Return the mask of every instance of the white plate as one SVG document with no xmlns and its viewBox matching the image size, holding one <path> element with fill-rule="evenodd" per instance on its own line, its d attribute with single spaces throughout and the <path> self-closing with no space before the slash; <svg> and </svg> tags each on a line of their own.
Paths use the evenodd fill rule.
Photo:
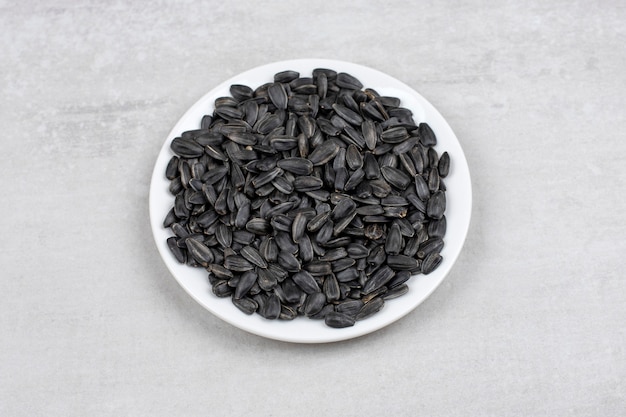
<svg viewBox="0 0 626 417">
<path fill-rule="evenodd" d="M 303 59 L 273 63 L 249 70 L 224 82 L 205 95 L 186 112 L 173 128 L 159 153 L 152 176 L 149 201 L 150 219 L 156 245 L 167 267 L 186 292 L 205 308 L 223 320 L 250 333 L 277 340 L 300 343 L 323 343 L 350 339 L 370 333 L 389 325 L 412 311 L 437 288 L 451 269 L 461 251 L 470 223 L 472 200 L 470 176 L 465 156 L 453 131 L 436 109 L 418 93 L 397 79 L 373 69 L 348 62 L 320 59 Z M 300 71 L 301 76 L 310 76 L 314 68 L 327 68 L 352 74 L 360 80 L 366 88 L 373 88 L 382 95 L 399 97 L 402 106 L 412 109 L 416 123 L 427 122 L 436 134 L 438 141 L 436 148 L 439 154 L 447 150 L 451 159 L 451 168 L 445 183 L 447 187 L 447 232 L 444 238 L 445 245 L 441 253 L 443 260 L 440 266 L 431 274 L 414 276 L 409 281 L 409 293 L 388 301 L 379 313 L 348 328 L 338 329 L 328 328 L 322 321 L 299 317 L 291 321 L 267 320 L 257 314 L 245 315 L 234 306 L 229 298 L 219 298 L 213 295 L 204 269 L 188 267 L 177 262 L 167 247 L 166 240 L 172 233 L 162 226 L 163 219 L 173 205 L 173 197 L 168 190 L 169 182 L 164 175 L 167 164 L 173 154 L 170 148 L 170 142 L 184 131 L 198 128 L 203 115 L 212 113 L 214 100 L 218 97 L 229 95 L 229 87 L 233 84 L 244 84 L 254 88 L 272 80 L 275 73 L 286 70 Z"/>
</svg>

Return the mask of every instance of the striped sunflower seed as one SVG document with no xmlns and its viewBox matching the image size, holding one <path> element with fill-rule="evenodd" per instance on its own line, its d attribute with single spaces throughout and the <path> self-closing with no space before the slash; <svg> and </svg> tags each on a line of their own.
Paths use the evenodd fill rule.
<svg viewBox="0 0 626 417">
<path fill-rule="evenodd" d="M 316 292 L 320 292 L 320 289 L 315 279 L 308 271 L 302 270 L 293 275 L 292 278 L 293 282 L 307 294 L 311 294 Z"/>
<path fill-rule="evenodd" d="M 313 163 L 309 160 L 304 158 L 296 157 L 291 157 L 282 159 L 277 162 L 277 166 L 285 171 L 291 172 L 296 175 L 303 176 L 310 175 L 313 171 Z"/>
<path fill-rule="evenodd" d="M 325 324 L 330 327 L 335 328 L 344 328 L 354 326 L 355 322 L 355 317 L 353 317 L 342 313 L 336 312 L 331 312 L 326 315 L 325 320 Z"/>
</svg>

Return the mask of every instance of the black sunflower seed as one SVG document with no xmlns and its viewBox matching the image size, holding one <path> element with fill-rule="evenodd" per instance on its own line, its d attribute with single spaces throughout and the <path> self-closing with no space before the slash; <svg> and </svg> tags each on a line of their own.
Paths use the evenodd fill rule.
<svg viewBox="0 0 626 417">
<path fill-rule="evenodd" d="M 202 156 L 204 152 L 204 148 L 196 142 L 190 139 L 183 139 L 182 137 L 178 137 L 173 139 L 170 146 L 173 151 L 178 155 L 182 157 L 189 158 L 194 158 Z"/>
<path fill-rule="evenodd" d="M 378 289 L 384 285 L 394 277 L 395 273 L 389 266 L 385 265 L 380 268 L 369 277 L 364 286 L 362 292 L 365 294 L 367 294 Z"/>
<path fill-rule="evenodd" d="M 319 165 L 323 165 L 333 159 L 339 151 L 339 147 L 337 143 L 331 140 L 328 140 L 323 143 L 317 147 L 310 153 L 308 158 L 311 163 L 315 166 Z"/>
<path fill-rule="evenodd" d="M 396 255 L 400 253 L 402 242 L 402 236 L 400 230 L 399 224 L 393 224 L 390 228 L 386 239 L 385 246 L 385 251 L 390 255 Z"/>
<path fill-rule="evenodd" d="M 409 184 L 411 180 L 409 176 L 400 170 L 396 168 L 389 166 L 381 166 L 381 172 L 386 181 L 391 185 L 397 188 L 402 190 L 406 189 Z"/>
<path fill-rule="evenodd" d="M 236 255 L 233 255 L 225 257 L 224 262 L 224 267 L 232 271 L 239 272 L 243 272 L 248 271 L 254 269 L 254 265 L 241 256 Z"/>
<path fill-rule="evenodd" d="M 412 270 L 416 269 L 419 265 L 417 259 L 404 255 L 389 255 L 387 258 L 387 265 L 391 268 L 397 271 L 400 270 Z"/>
<path fill-rule="evenodd" d="M 354 265 L 355 265 L 356 261 L 353 259 L 348 257 L 344 257 L 344 258 L 336 260 L 337 261 L 332 262 L 332 270 L 335 274 L 336 273 L 340 272 Z"/>
<path fill-rule="evenodd" d="M 424 274 L 428 274 L 435 270 L 441 263 L 443 259 L 441 255 L 437 252 L 433 252 L 426 256 L 422 262 L 421 267 L 421 272 Z"/>
<path fill-rule="evenodd" d="M 336 75 L 336 82 L 337 86 L 344 88 L 355 90 L 359 90 L 363 88 L 363 84 L 355 77 L 347 73 L 341 72 Z"/>
<path fill-rule="evenodd" d="M 188 239 L 184 242 L 186 243 L 188 252 L 195 261 L 202 266 L 206 267 L 214 261 L 214 257 L 212 252 L 207 246 L 200 242 L 194 239 Z"/>
<path fill-rule="evenodd" d="M 337 115 L 347 122 L 353 125 L 360 126 L 364 119 L 356 112 L 350 109 L 343 105 L 336 103 L 332 105 L 333 110 L 335 111 Z"/>
<path fill-rule="evenodd" d="M 382 297 L 375 297 L 368 301 L 359 311 L 356 316 L 356 320 L 363 320 L 370 317 L 379 311 L 384 307 L 384 301 Z"/>
<path fill-rule="evenodd" d="M 320 292 L 320 288 L 315 279 L 309 272 L 303 270 L 298 272 L 292 276 L 293 282 L 305 292 L 305 293 L 310 294 L 317 292 Z"/>
<path fill-rule="evenodd" d="M 418 133 L 420 137 L 420 142 L 425 146 L 434 146 L 437 144 L 437 140 L 435 134 L 427 123 L 420 123 L 418 129 Z"/>
<path fill-rule="evenodd" d="M 261 268 L 267 268 L 267 263 L 265 259 L 261 255 L 258 250 L 250 246 L 244 246 L 240 251 L 241 255 L 247 260 L 253 264 Z"/>
<path fill-rule="evenodd" d="M 429 217 L 437 220 L 442 218 L 446 207 L 446 202 L 445 193 L 439 190 L 434 192 L 428 200 L 426 213 Z"/>
<path fill-rule="evenodd" d="M 278 257 L 278 262 L 289 272 L 295 272 L 300 271 L 301 267 L 300 261 L 291 253 L 283 250 L 279 252 Z"/>
<path fill-rule="evenodd" d="M 240 298 L 233 297 L 232 300 L 233 304 L 241 311 L 246 314 L 250 315 L 254 313 L 258 308 L 258 304 L 253 299 L 246 297 L 238 299 Z"/>
<path fill-rule="evenodd" d="M 304 158 L 296 157 L 290 157 L 288 158 L 282 159 L 277 162 L 277 166 L 284 170 L 300 176 L 306 175 L 310 175 L 313 170 L 313 163 L 309 160 Z"/>
<path fill-rule="evenodd" d="M 245 272 L 241 275 L 239 280 L 235 289 L 234 298 L 236 299 L 240 299 L 246 296 L 255 283 L 258 277 L 254 271 L 250 270 Z"/>
<path fill-rule="evenodd" d="M 333 328 L 344 328 L 353 326 L 355 323 L 355 317 L 349 316 L 345 314 L 341 313 L 334 311 L 336 312 L 331 312 L 326 315 L 324 320 L 326 325 Z"/>
<path fill-rule="evenodd" d="M 326 303 L 326 297 L 324 293 L 320 292 L 315 292 L 307 295 L 303 308 L 305 316 L 312 316 L 320 312 Z"/>
</svg>

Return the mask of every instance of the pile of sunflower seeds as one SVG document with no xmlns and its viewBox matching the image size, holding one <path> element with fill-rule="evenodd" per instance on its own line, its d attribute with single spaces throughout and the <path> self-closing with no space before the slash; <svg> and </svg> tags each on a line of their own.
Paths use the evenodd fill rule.
<svg viewBox="0 0 626 417">
<path fill-rule="evenodd" d="M 255 312 L 268 319 L 293 319 L 300 315 L 323 320 L 329 327 L 347 327 L 378 312 L 388 300 L 407 293 L 406 281 L 414 274 L 428 274 L 440 265 L 446 227 L 444 179 L 449 172 L 450 158 L 445 151 L 440 157 L 434 148 L 437 138 L 427 123 L 416 124 L 410 110 L 402 107 L 399 98 L 378 95 L 350 74 L 322 68 L 313 70 L 311 78 L 289 70 L 275 74 L 274 80 L 255 89 L 241 84 L 230 86 L 231 96 L 215 99 L 215 112 L 202 118 L 199 129 L 184 132 L 170 143 L 173 155 L 165 171 L 175 203 L 163 222 L 175 234 L 166 241 L 177 261 L 206 269 L 214 295 L 228 298 L 247 315 Z"/>
</svg>

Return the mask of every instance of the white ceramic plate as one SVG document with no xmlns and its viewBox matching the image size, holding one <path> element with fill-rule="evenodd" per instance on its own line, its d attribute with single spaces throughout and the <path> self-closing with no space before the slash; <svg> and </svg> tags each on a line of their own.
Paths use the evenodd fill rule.
<svg viewBox="0 0 626 417">
<path fill-rule="evenodd" d="M 350 339 L 370 333 L 389 325 L 412 311 L 437 288 L 451 269 L 460 253 L 468 231 L 471 216 L 472 196 L 469 171 L 465 156 L 459 143 L 451 128 L 435 108 L 417 92 L 397 79 L 368 67 L 342 61 L 319 59 L 303 59 L 273 63 L 249 70 L 224 82 L 206 94 L 188 110 L 176 124 L 167 138 L 158 156 L 153 173 L 150 190 L 149 204 L 151 225 L 157 247 L 167 267 L 186 292 L 205 308 L 223 320 L 250 333 L 277 340 L 300 343 L 323 343 Z M 172 233 L 162 226 L 163 219 L 173 205 L 173 197 L 168 191 L 169 182 L 164 175 L 167 164 L 173 154 L 170 148 L 170 142 L 184 131 L 198 128 L 203 115 L 212 113 L 214 100 L 218 97 L 229 95 L 229 87 L 233 84 L 244 84 L 254 88 L 272 80 L 275 73 L 286 70 L 300 71 L 301 76 L 310 76 L 314 68 L 328 68 L 354 75 L 368 88 L 373 88 L 382 95 L 399 97 L 402 106 L 412 109 L 416 123 L 427 122 L 436 134 L 438 141 L 436 148 L 439 154 L 445 151 L 449 153 L 451 160 L 450 172 L 445 180 L 447 204 L 447 232 L 444 238 L 445 246 L 441 253 L 443 260 L 440 266 L 431 274 L 414 276 L 409 281 L 409 293 L 388 301 L 379 313 L 348 328 L 338 329 L 329 328 L 321 321 L 300 317 L 291 321 L 267 320 L 257 314 L 245 315 L 234 306 L 229 298 L 219 298 L 213 295 L 207 279 L 207 272 L 202 268 L 192 268 L 178 263 L 167 247 L 166 240 Z"/>
</svg>

